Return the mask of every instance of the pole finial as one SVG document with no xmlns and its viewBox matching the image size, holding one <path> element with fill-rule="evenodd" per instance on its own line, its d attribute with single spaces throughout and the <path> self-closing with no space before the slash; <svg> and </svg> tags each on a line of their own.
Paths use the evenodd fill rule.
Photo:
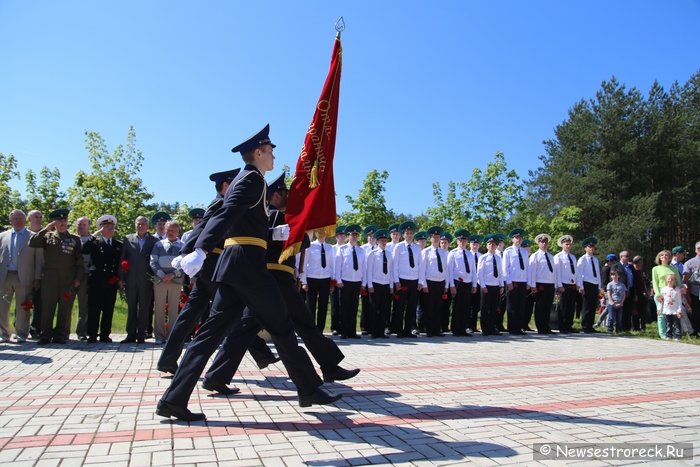
<svg viewBox="0 0 700 467">
<path fill-rule="evenodd" d="M 345 29 L 345 23 L 343 17 L 341 16 L 337 21 L 335 25 L 335 29 L 337 32 L 337 37 L 339 38 L 341 34 Z"/>
</svg>

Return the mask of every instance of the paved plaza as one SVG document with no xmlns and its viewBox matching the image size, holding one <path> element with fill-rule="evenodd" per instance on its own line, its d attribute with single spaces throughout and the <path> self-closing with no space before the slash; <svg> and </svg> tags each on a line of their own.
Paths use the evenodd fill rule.
<svg viewBox="0 0 700 467">
<path fill-rule="evenodd" d="M 280 363 L 260 371 L 248 355 L 234 381 L 242 393 L 228 397 L 214 396 L 198 387 L 193 395 L 189 409 L 206 413 L 209 421 L 187 424 L 155 416 L 155 406 L 170 381 L 154 369 L 161 349 L 153 344 L 91 344 L 72 341 L 67 345 L 0 344 L 0 465 L 138 465 L 223 465 L 308 466 L 385 464 L 428 465 L 562 464 L 559 460 L 535 460 L 533 450 L 534 443 L 643 443 L 694 442 L 695 457 L 667 462 L 663 465 L 700 465 L 700 345 L 601 335 L 538 336 L 437 338 L 337 341 L 346 355 L 345 367 L 362 367 L 362 373 L 345 384 L 328 384 L 329 389 L 344 394 L 337 406 L 299 408 L 294 388 Z M 631 464 L 643 461 L 566 460 L 577 465 Z"/>
</svg>

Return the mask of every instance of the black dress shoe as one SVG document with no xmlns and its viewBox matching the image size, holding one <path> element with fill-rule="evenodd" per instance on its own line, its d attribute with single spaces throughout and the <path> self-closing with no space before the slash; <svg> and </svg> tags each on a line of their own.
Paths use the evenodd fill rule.
<svg viewBox="0 0 700 467">
<path fill-rule="evenodd" d="M 51 338 L 45 337 L 43 337 L 39 339 L 37 343 L 39 345 L 47 345 L 51 343 Z"/>
<path fill-rule="evenodd" d="M 156 369 L 160 372 L 173 374 L 174 375 L 177 370 L 177 365 L 158 364 Z"/>
<path fill-rule="evenodd" d="M 87 340 L 88 343 L 96 343 L 97 341 L 97 339 L 93 337 L 89 337 Z"/>
<path fill-rule="evenodd" d="M 134 337 L 130 337 L 128 336 L 119 343 L 136 343 L 136 338 Z"/>
<path fill-rule="evenodd" d="M 240 392 L 240 389 L 236 387 L 230 387 L 220 382 L 213 380 L 205 378 L 201 386 L 206 390 L 216 392 L 223 395 L 231 395 Z"/>
<path fill-rule="evenodd" d="M 109 337 L 100 337 L 100 342 L 107 343 L 111 343 L 113 342 L 111 338 Z"/>
<path fill-rule="evenodd" d="M 323 372 L 323 378 L 324 382 L 329 382 L 347 380 L 352 378 L 357 375 L 361 371 L 359 369 L 346 370 L 339 366 L 335 366 L 337 367 L 331 371 Z"/>
<path fill-rule="evenodd" d="M 62 345 L 66 344 L 66 339 L 54 337 L 52 341 L 53 343 Z"/>
<path fill-rule="evenodd" d="M 322 387 L 318 387 L 314 392 L 308 395 L 299 395 L 299 403 L 300 407 L 309 407 L 313 405 L 324 405 L 331 404 L 337 401 L 343 397 L 340 393 L 335 395 L 326 391 Z"/>
<path fill-rule="evenodd" d="M 140 337 L 142 338 L 136 338 L 136 343 L 141 344 L 145 344 L 145 338 Z"/>
<path fill-rule="evenodd" d="M 157 406 L 156 413 L 157 415 L 168 418 L 173 417 L 179 420 L 186 421 L 197 421 L 206 420 L 205 414 L 201 413 L 193 413 L 186 408 L 180 407 L 162 400 L 160 400 Z"/>
<path fill-rule="evenodd" d="M 274 364 L 280 361 L 280 359 L 281 358 L 272 356 L 262 360 L 258 361 L 257 364 L 259 369 L 264 369 L 271 364 Z"/>
<path fill-rule="evenodd" d="M 87 342 L 89 338 L 86 336 L 79 336 L 79 340 L 85 342 L 86 340 Z"/>
</svg>

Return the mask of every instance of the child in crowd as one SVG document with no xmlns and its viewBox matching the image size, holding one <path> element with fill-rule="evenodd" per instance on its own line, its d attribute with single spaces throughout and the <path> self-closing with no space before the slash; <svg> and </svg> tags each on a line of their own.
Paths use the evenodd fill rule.
<svg viewBox="0 0 700 467">
<path fill-rule="evenodd" d="M 666 286 L 661 289 L 660 295 L 657 299 L 660 303 L 660 314 L 664 315 L 667 323 L 666 328 L 666 334 L 661 338 L 668 339 L 672 337 L 677 341 L 680 340 L 681 332 L 681 324 L 680 320 L 684 309 L 682 292 L 681 288 L 677 286 L 675 274 L 668 274 L 666 278 Z"/>
<path fill-rule="evenodd" d="M 619 271 L 613 268 L 610 272 L 611 281 L 607 285 L 608 307 L 607 305 L 608 315 L 608 332 L 613 333 L 613 327 L 617 333 L 622 332 L 622 321 L 623 305 L 627 291 L 626 285 L 620 282 Z"/>
</svg>

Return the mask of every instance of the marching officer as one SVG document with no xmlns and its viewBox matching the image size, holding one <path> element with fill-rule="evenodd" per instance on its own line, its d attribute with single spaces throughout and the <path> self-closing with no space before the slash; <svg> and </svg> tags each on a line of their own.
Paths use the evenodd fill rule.
<svg viewBox="0 0 700 467">
<path fill-rule="evenodd" d="M 42 281 L 42 293 L 41 336 L 37 344 L 44 345 L 51 343 L 65 344 L 69 338 L 71 323 L 72 308 L 76 292 L 81 285 L 84 275 L 84 265 L 81 250 L 80 238 L 67 232 L 69 209 L 57 209 L 49 214 L 50 223 L 44 228 L 31 236 L 29 246 L 35 248 L 42 248 L 44 253 L 44 265 Z M 58 308 L 56 323 L 54 328 L 54 317 Z"/>
<path fill-rule="evenodd" d="M 117 291 L 119 287 L 119 274 L 122 249 L 123 245 L 119 240 L 113 238 L 117 220 L 114 216 L 106 214 L 97 219 L 99 229 L 91 239 L 83 245 L 83 253 L 89 255 L 92 268 L 89 274 L 88 283 L 88 302 L 89 306 L 87 324 L 88 343 L 96 343 L 98 335 L 101 342 L 112 342 L 110 336 Z M 98 233 L 101 237 L 97 238 Z"/>
</svg>

